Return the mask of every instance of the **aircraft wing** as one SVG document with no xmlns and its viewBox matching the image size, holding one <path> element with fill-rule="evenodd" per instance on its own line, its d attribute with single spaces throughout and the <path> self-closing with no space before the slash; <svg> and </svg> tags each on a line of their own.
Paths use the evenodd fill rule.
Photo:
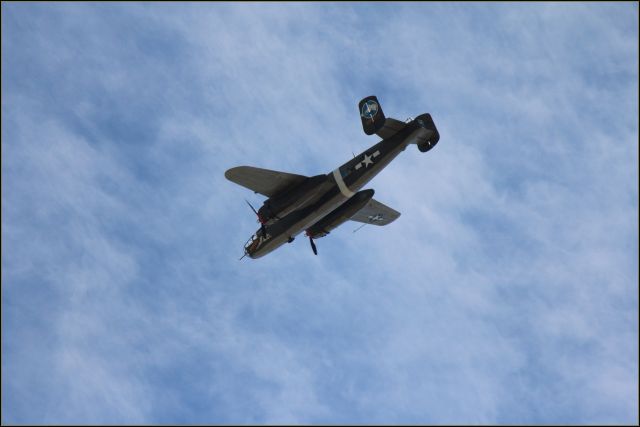
<svg viewBox="0 0 640 427">
<path fill-rule="evenodd" d="M 288 188 L 301 183 L 307 179 L 306 176 L 271 170 L 248 166 L 240 166 L 229 169 L 225 173 L 225 177 L 229 180 L 235 183 L 267 197 L 271 197 Z"/>
<path fill-rule="evenodd" d="M 372 198 L 365 206 L 349 219 L 367 224 L 372 224 L 381 226 L 386 225 L 392 222 L 400 216 L 400 213 L 389 207 L 379 202 Z"/>
</svg>

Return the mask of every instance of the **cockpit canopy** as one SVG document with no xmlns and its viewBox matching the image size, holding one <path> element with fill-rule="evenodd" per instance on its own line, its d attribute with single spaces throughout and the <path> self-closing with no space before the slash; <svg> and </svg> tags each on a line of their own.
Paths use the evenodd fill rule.
<svg viewBox="0 0 640 427">
<path fill-rule="evenodd" d="M 257 233 L 253 235 L 249 239 L 244 246 L 245 253 L 249 255 L 250 255 L 257 250 L 260 245 L 262 239 L 258 237 L 258 233 Z"/>
</svg>

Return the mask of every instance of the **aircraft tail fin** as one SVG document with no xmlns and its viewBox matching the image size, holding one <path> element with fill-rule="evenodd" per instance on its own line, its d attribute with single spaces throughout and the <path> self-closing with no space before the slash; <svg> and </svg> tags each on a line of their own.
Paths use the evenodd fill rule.
<svg viewBox="0 0 640 427">
<path fill-rule="evenodd" d="M 362 99 L 359 103 L 359 108 L 363 129 L 367 135 L 371 135 L 375 133 L 383 127 L 385 123 L 385 116 L 379 103 L 376 96 L 369 96 Z"/>
<path fill-rule="evenodd" d="M 416 140 L 418 148 L 421 152 L 426 152 L 432 149 L 438 142 L 440 138 L 439 133 L 431 116 L 428 112 L 415 118 L 415 120 L 422 129 L 426 130 L 426 132 L 422 131 L 421 133 L 421 137 Z"/>
<path fill-rule="evenodd" d="M 380 104 L 376 97 L 377 96 L 370 96 L 361 100 L 359 104 L 360 115 L 364 132 L 368 135 L 376 134 L 378 136 L 383 139 L 390 138 L 405 127 L 407 123 L 391 118 L 385 117 Z"/>
</svg>

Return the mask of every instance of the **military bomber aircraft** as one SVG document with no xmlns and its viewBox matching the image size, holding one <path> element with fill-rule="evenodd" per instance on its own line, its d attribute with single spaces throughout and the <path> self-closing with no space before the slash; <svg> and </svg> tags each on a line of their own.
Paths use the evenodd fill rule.
<svg viewBox="0 0 640 427">
<path fill-rule="evenodd" d="M 244 255 L 254 259 L 264 256 L 286 242 L 290 243 L 302 230 L 307 232 L 313 252 L 318 255 L 314 239 L 326 236 L 330 231 L 349 220 L 382 226 L 391 223 L 400 216 L 399 212 L 373 199 L 374 189 L 360 190 L 410 144 L 416 144 L 420 152 L 427 152 L 438 143 L 440 136 L 431 116 L 427 113 L 402 121 L 385 117 L 379 102 L 375 96 L 368 96 L 358 103 L 364 132 L 368 135 L 377 134 L 382 140 L 331 172 L 311 177 L 247 166 L 234 167 L 224 173 L 228 180 L 245 187 L 268 198 L 257 211 L 247 202 L 258 218 L 260 227 L 244 246 Z"/>
</svg>

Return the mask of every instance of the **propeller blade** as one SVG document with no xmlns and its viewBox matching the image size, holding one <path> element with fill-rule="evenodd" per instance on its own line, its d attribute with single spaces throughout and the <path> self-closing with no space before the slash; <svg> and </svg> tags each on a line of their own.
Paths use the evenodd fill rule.
<svg viewBox="0 0 640 427">
<path fill-rule="evenodd" d="M 248 200 L 245 199 L 245 201 L 256 215 L 258 215 L 258 213 L 255 209 L 248 201 Z"/>
<path fill-rule="evenodd" d="M 315 255 L 317 255 L 317 249 L 312 237 L 310 236 L 309 238 L 311 246 L 312 249 Z"/>
</svg>

